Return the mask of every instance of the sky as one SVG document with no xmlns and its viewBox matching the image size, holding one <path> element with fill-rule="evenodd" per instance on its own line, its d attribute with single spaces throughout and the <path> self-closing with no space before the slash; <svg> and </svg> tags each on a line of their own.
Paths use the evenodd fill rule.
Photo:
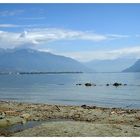
<svg viewBox="0 0 140 140">
<path fill-rule="evenodd" d="M 0 3 L 0 48 L 6 49 L 21 48 L 32 48 L 37 50 L 50 52 L 55 54 L 67 56 L 75 59 L 79 61 L 84 62 L 94 60 L 116 59 L 119 58 L 140 58 L 140 4 L 93 4 L 95 3 L 89 4 L 36 4 L 4 4 Z"/>
</svg>

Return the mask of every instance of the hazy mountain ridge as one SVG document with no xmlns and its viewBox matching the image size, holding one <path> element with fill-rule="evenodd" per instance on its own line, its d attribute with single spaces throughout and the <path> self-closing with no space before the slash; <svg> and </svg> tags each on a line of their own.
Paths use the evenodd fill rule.
<svg viewBox="0 0 140 140">
<path fill-rule="evenodd" d="M 5 50 L 1 49 L 0 52 L 0 71 L 25 71 L 30 72 L 34 71 L 36 72 L 40 71 L 45 72 L 79 72 L 79 71 L 83 72 L 92 71 L 79 62 L 71 58 L 57 55 L 52 54 L 48 52 L 43 52 L 31 49 L 9 49 Z"/>
<path fill-rule="evenodd" d="M 131 66 L 123 70 L 123 72 L 140 72 L 140 59 L 138 60 Z"/>
<path fill-rule="evenodd" d="M 119 59 L 109 60 L 95 60 L 84 63 L 87 67 L 92 68 L 90 69 L 94 68 L 95 71 L 100 72 L 120 72 L 124 70 L 126 68 L 130 66 L 136 62 L 136 59 L 122 58 L 117 58 Z"/>
</svg>

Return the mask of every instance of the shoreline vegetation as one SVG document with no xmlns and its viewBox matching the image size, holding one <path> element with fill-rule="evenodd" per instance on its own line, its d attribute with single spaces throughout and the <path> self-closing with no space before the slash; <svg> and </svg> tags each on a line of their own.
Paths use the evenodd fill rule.
<svg viewBox="0 0 140 140">
<path fill-rule="evenodd" d="M 132 109 L 112 108 L 108 108 L 93 106 L 84 105 L 80 106 L 60 105 L 53 105 L 37 103 L 29 103 L 9 101 L 0 101 L 0 136 L 20 136 L 24 137 L 31 136 L 89 136 L 140 136 L 140 109 Z M 27 123 L 39 123 L 35 126 L 26 127 Z M 20 128 L 20 129 L 10 130 L 8 128 L 15 125 Z M 21 127 L 25 127 L 25 129 L 21 129 Z"/>
</svg>

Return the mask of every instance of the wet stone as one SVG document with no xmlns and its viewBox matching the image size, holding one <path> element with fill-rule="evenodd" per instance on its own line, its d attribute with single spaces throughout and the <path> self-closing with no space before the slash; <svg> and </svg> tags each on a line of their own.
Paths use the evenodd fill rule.
<svg viewBox="0 0 140 140">
<path fill-rule="evenodd" d="M 85 83 L 85 86 L 92 86 L 92 84 L 90 83 Z"/>
<path fill-rule="evenodd" d="M 31 116 L 30 114 L 26 113 L 27 114 L 22 114 L 21 117 L 22 118 L 26 120 L 30 120 Z"/>
<path fill-rule="evenodd" d="M 5 117 L 5 113 L 3 111 L 0 115 L 0 119 L 4 119 Z"/>
<path fill-rule="evenodd" d="M 81 86 L 83 84 L 79 83 L 77 84 L 75 84 Z"/>
<path fill-rule="evenodd" d="M 117 87 L 122 85 L 122 83 L 118 83 L 116 82 L 112 85 Z"/>
</svg>

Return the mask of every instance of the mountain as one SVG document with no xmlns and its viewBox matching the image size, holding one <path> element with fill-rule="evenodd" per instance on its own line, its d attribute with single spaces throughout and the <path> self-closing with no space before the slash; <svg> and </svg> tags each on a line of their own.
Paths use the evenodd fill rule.
<svg viewBox="0 0 140 140">
<path fill-rule="evenodd" d="M 84 63 L 87 67 L 92 68 L 90 69 L 95 68 L 93 69 L 97 72 L 120 72 L 126 68 L 132 65 L 136 60 L 137 59 L 122 58 L 118 58 L 120 59 L 108 60 L 95 60 Z"/>
<path fill-rule="evenodd" d="M 129 67 L 122 71 L 125 72 L 140 72 L 140 59 L 136 61 L 133 65 Z"/>
<path fill-rule="evenodd" d="M 11 71 L 30 72 L 69 72 L 87 72 L 91 70 L 79 62 L 71 58 L 57 55 L 47 52 L 43 52 L 31 49 L 10 49 L 8 50 L 1 50 L 0 53 L 0 70 L 1 72 L 6 71 Z"/>
</svg>

